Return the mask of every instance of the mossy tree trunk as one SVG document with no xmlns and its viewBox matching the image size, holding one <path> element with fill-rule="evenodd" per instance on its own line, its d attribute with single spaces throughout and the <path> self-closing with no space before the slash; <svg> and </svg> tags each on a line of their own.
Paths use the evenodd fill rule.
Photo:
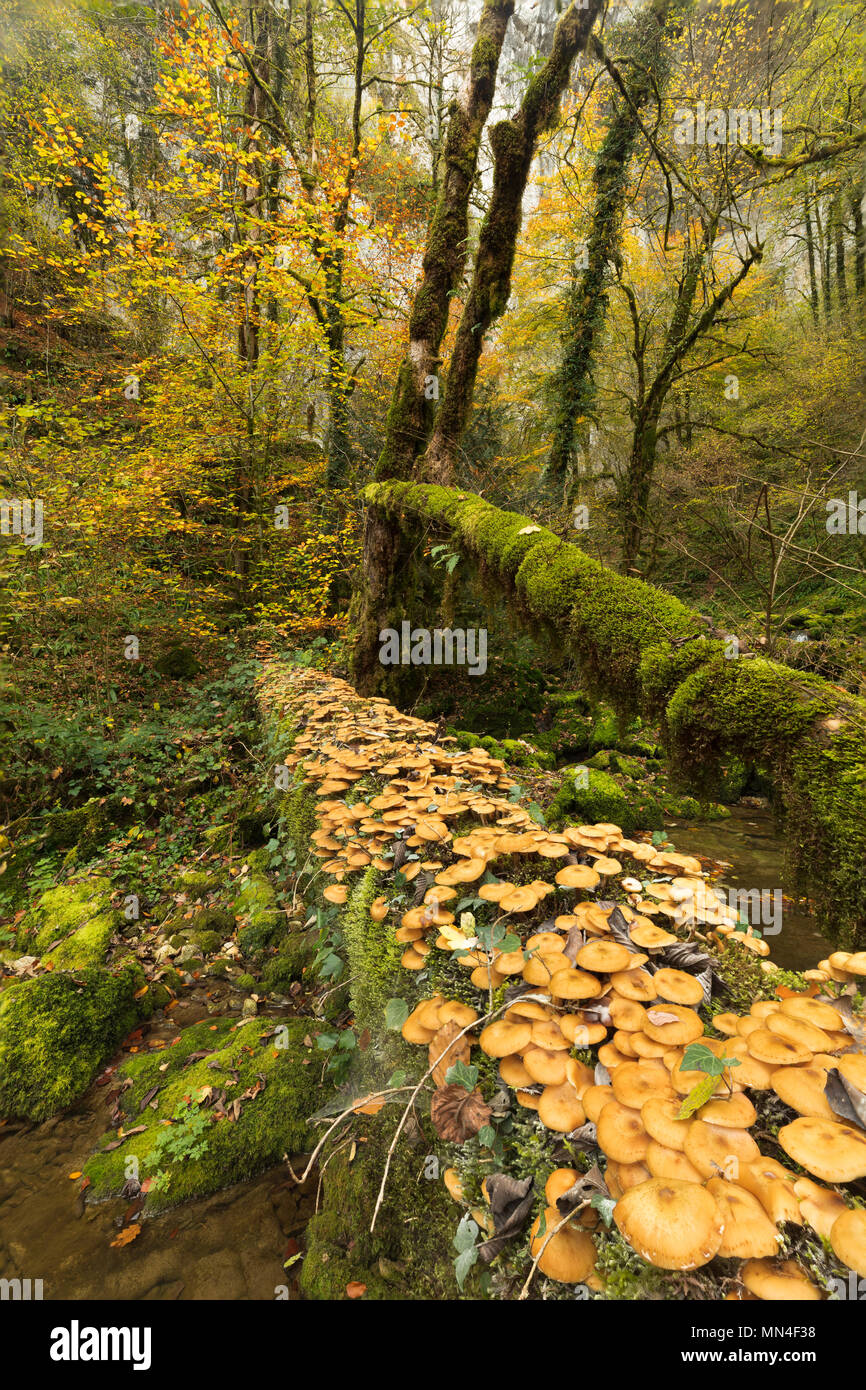
<svg viewBox="0 0 866 1390">
<path fill-rule="evenodd" d="M 405 539 L 431 531 L 452 536 L 463 553 L 502 586 L 515 611 L 536 634 L 539 629 L 580 664 L 582 679 L 593 694 L 609 699 L 623 716 L 637 711 L 660 723 L 672 762 L 698 792 L 713 795 L 723 762 L 733 756 L 772 778 L 786 819 L 786 844 L 793 869 L 813 888 L 820 928 L 849 950 L 866 947 L 866 879 L 861 871 L 866 854 L 866 702 L 817 677 L 765 659 L 729 658 L 723 641 L 708 639 L 705 619 L 672 596 L 642 581 L 621 576 L 526 517 L 499 509 L 468 492 L 410 482 L 371 484 L 364 496 L 371 508 L 387 517 Z"/>
<path fill-rule="evenodd" d="M 490 136 L 494 159 L 494 179 L 489 209 L 482 225 L 471 285 L 457 330 L 444 393 L 425 458 L 418 471 L 432 481 L 448 484 L 453 479 L 460 440 L 468 419 L 485 333 L 507 306 L 516 242 L 522 219 L 522 202 L 538 138 L 555 120 L 575 55 L 585 47 L 601 5 L 601 0 L 589 0 L 584 9 L 572 3 L 557 23 L 550 56 L 530 82 L 516 116 L 492 126 Z"/>
<path fill-rule="evenodd" d="M 463 273 L 469 229 L 469 202 L 476 175 L 481 136 L 492 105 L 501 50 L 515 0 L 485 0 L 471 57 L 467 83 L 452 103 L 444 153 L 445 170 L 424 253 L 422 279 L 415 296 L 409 323 L 409 346 L 398 373 L 387 420 L 385 443 L 374 474 L 379 479 L 411 477 L 415 459 L 426 443 L 438 390 L 439 349 L 447 326 L 450 298 Z"/>
<path fill-rule="evenodd" d="M 443 158 L 444 172 L 427 239 L 421 283 L 416 293 L 409 322 L 409 346 L 398 372 L 386 424 L 385 443 L 376 468 L 377 479 L 409 478 L 417 456 L 427 439 L 438 382 L 439 350 L 447 324 L 451 297 L 463 273 L 469 229 L 469 202 L 476 175 L 481 136 L 492 104 L 502 47 L 515 0 L 485 0 L 472 52 L 467 82 L 451 105 Z M 366 518 L 361 587 L 353 604 L 352 617 L 355 640 L 352 662 L 353 679 L 360 692 L 368 694 L 385 689 L 387 684 L 377 653 L 378 634 L 384 627 L 399 625 L 406 597 L 400 581 L 408 559 L 404 542 L 385 513 L 370 509 Z"/>
<path fill-rule="evenodd" d="M 630 160 L 641 128 L 640 111 L 652 94 L 659 96 L 667 73 L 663 55 L 663 38 L 670 0 L 654 0 L 638 15 L 632 34 L 626 38 L 626 55 L 629 65 L 611 104 L 610 120 L 593 171 L 593 206 L 584 267 L 575 276 L 567 296 L 561 363 L 554 382 L 555 414 L 553 440 L 540 480 L 542 485 L 560 486 L 573 464 L 575 428 L 578 420 L 591 414 L 595 393 L 593 366 L 606 316 L 608 299 L 607 271 L 619 250 Z"/>
</svg>

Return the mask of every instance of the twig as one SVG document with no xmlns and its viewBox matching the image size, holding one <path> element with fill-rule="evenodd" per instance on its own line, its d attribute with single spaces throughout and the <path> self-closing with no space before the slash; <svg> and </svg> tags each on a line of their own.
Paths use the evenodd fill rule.
<svg viewBox="0 0 866 1390">
<path fill-rule="evenodd" d="M 590 1201 L 586 1201 L 571 1211 L 554 1227 L 547 1233 L 533 1261 L 531 1268 L 518 1297 L 518 1301 L 522 1301 L 528 1298 L 531 1283 L 540 1260 L 551 1238 L 567 1224 L 581 1211 L 586 1207 L 590 1205 Z"/>
</svg>

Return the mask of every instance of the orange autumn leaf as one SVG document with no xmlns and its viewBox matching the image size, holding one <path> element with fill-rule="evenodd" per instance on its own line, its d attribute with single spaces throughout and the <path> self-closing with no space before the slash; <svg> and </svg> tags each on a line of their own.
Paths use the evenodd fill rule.
<svg viewBox="0 0 866 1390">
<path fill-rule="evenodd" d="M 81 1172 L 79 1169 L 78 1171 L 74 1171 L 68 1174 L 69 1180 L 76 1180 L 82 1176 Z"/>
<path fill-rule="evenodd" d="M 138 1223 L 132 1223 L 121 1231 L 114 1240 L 109 1243 L 113 1247 L 123 1247 L 129 1244 L 137 1238 L 141 1231 L 141 1225 Z"/>
<path fill-rule="evenodd" d="M 357 1299 L 363 1297 L 366 1292 L 367 1288 L 366 1284 L 355 1281 L 347 1283 L 346 1290 L 347 1296 L 351 1299 Z"/>
</svg>

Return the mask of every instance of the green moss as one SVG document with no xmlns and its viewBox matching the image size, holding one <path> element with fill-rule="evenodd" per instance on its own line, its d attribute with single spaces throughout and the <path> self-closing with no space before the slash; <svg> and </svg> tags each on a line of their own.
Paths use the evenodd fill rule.
<svg viewBox="0 0 866 1390">
<path fill-rule="evenodd" d="M 255 871 L 250 876 L 239 893 L 235 902 L 235 909 L 238 916 L 248 920 L 237 932 L 237 943 L 244 955 L 250 956 L 275 943 L 285 930 L 285 918 L 277 906 L 274 890 L 267 878 Z"/>
<path fill-rule="evenodd" d="M 395 940 L 393 922 L 387 917 L 381 922 L 374 922 L 369 913 L 370 904 L 379 893 L 380 872 L 371 867 L 366 871 L 353 890 L 342 913 L 341 925 L 347 960 L 347 973 L 350 980 L 349 995 L 357 1032 L 369 1031 L 372 1041 L 363 1058 L 365 1074 L 383 1081 L 396 1066 L 409 1058 L 417 1065 L 417 1054 L 413 1058 L 398 1034 L 389 1034 L 384 1031 L 385 1008 L 390 997 L 405 997 L 412 987 L 400 963 L 403 947 Z"/>
<path fill-rule="evenodd" d="M 319 1300 L 345 1299 L 347 1284 L 355 1280 L 366 1285 L 367 1300 L 438 1300 L 458 1297 L 451 1245 L 462 1211 L 449 1197 L 441 1178 L 425 1179 L 426 1158 L 442 1147 L 425 1120 L 412 1143 L 404 1140 L 396 1148 L 383 1204 L 372 1236 L 369 1229 L 389 1145 L 401 1108 L 389 1104 L 376 1116 L 359 1117 L 352 1125 L 359 1138 L 355 1152 L 345 1145 L 331 1158 L 325 1171 L 323 1207 L 307 1227 L 307 1252 L 302 1269 L 301 1286 L 304 1297 Z"/>
<path fill-rule="evenodd" d="M 257 1019 L 241 1024 L 224 1019 L 204 1021 L 183 1031 L 180 1043 L 158 1054 L 135 1056 L 118 1071 L 118 1079 L 133 1081 L 121 1098 L 125 1128 L 145 1124 L 146 1129 L 110 1152 L 105 1146 L 117 1137 L 112 1133 L 83 1167 L 95 1199 L 118 1194 L 128 1175 L 130 1158 L 137 1160 L 140 1181 L 149 1176 L 147 1161 L 161 1126 L 187 1098 L 196 1103 L 209 1086 L 226 1092 L 226 1105 L 264 1077 L 264 1089 L 255 1097 L 242 1100 L 239 1120 L 216 1119 L 206 1134 L 208 1148 L 202 1158 L 172 1163 L 168 1190 L 147 1195 L 147 1209 L 154 1210 L 212 1192 L 249 1178 L 280 1162 L 284 1154 L 299 1153 L 311 1144 L 306 1119 L 322 1101 L 319 1069 L 303 1064 L 311 1055 L 302 1042 L 310 1022 L 290 1019 L 276 1038 L 261 1039 L 271 1026 Z M 157 1111 L 139 1109 L 142 1097 L 155 1085 L 160 1086 Z M 209 1050 L 208 1057 L 185 1066 L 192 1053 Z"/>
<path fill-rule="evenodd" d="M 546 817 L 553 828 L 572 820 L 584 823 L 611 822 L 618 825 L 625 831 L 660 828 L 662 824 L 661 810 L 651 797 L 629 797 L 609 773 L 591 767 L 565 769 L 559 790 L 546 809 Z M 582 784 L 585 777 L 586 787 Z"/>
<path fill-rule="evenodd" d="M 101 969 L 76 969 L 74 975 L 59 971 L 9 985 L 0 996 L 0 1114 L 42 1120 L 76 1100 L 90 1084 L 99 1067 L 140 1018 L 147 1015 L 154 1005 L 149 992 L 137 1001 L 135 996 L 145 983 L 143 973 L 136 962 L 129 960 L 113 972 Z"/>
<path fill-rule="evenodd" d="M 277 955 L 267 961 L 263 974 L 263 983 L 268 990 L 277 993 L 287 993 L 291 985 L 302 978 L 304 972 L 311 963 L 314 955 L 313 947 L 305 934 L 298 932 L 289 935 L 281 944 Z"/>
</svg>

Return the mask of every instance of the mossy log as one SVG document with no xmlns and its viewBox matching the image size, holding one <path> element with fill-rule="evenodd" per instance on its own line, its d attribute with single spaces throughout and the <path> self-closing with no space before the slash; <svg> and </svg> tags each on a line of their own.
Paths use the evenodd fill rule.
<svg viewBox="0 0 866 1390">
<path fill-rule="evenodd" d="M 512 597 L 517 611 L 537 629 L 539 624 L 579 662 L 586 682 L 595 694 L 609 699 L 621 714 L 639 712 L 660 724 L 671 763 L 699 792 L 712 792 L 722 760 L 733 756 L 770 775 L 786 818 L 789 859 L 800 883 L 810 883 L 822 932 L 852 950 L 866 943 L 866 702 L 817 677 L 762 658 L 729 658 L 723 642 L 709 639 L 701 615 L 654 586 L 619 575 L 527 517 L 498 509 L 472 494 L 424 484 L 389 482 L 369 485 L 364 497 L 384 526 L 405 536 L 433 529 L 449 537 Z M 368 655 L 356 661 L 356 677 L 364 693 L 374 693 L 382 668 Z"/>
</svg>

